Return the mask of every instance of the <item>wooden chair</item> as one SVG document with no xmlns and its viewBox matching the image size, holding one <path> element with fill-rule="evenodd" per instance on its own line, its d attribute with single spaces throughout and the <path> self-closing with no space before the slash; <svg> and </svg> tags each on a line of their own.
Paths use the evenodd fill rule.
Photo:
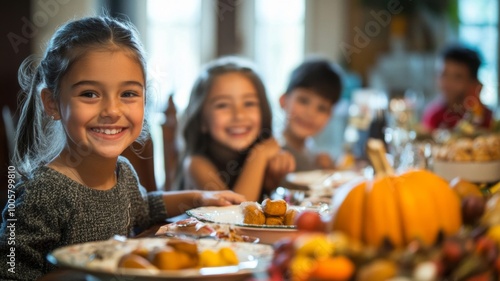
<svg viewBox="0 0 500 281">
<path fill-rule="evenodd" d="M 171 187 L 174 183 L 177 171 L 179 158 L 177 142 L 177 112 L 176 107 L 173 100 L 173 95 L 169 95 L 168 104 L 166 109 L 164 113 L 165 115 L 165 121 L 162 125 L 163 145 L 164 156 L 165 178 L 164 190 L 171 190 L 176 188 Z"/>
<path fill-rule="evenodd" d="M 148 191 L 163 190 L 167 191 L 174 189 L 172 186 L 176 177 L 178 161 L 177 132 L 177 111 L 171 94 L 168 100 L 168 104 L 164 113 L 165 117 L 165 120 L 161 126 L 162 132 L 163 157 L 165 172 L 165 184 L 161 187 L 156 185 L 156 179 L 154 170 L 155 164 L 154 158 L 153 158 L 155 146 L 151 140 L 148 141 L 143 148 L 139 143 L 135 143 L 125 151 L 122 155 L 128 158 L 131 163 L 134 167 L 137 173 L 141 183 Z M 136 152 L 140 149 L 140 153 Z"/>
<path fill-rule="evenodd" d="M 135 142 L 125 150 L 122 154 L 124 156 L 130 161 L 136 171 L 139 178 L 140 183 L 145 187 L 147 191 L 156 191 L 157 189 L 154 170 L 154 150 L 152 141 L 149 138 L 143 146 L 142 144 Z"/>
</svg>

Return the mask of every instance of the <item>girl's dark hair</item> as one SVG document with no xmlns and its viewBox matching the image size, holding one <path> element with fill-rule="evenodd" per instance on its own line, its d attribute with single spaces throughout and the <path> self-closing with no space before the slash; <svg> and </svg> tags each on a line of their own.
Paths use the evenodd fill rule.
<svg viewBox="0 0 500 281">
<path fill-rule="evenodd" d="M 259 137 L 256 142 L 269 138 L 272 134 L 271 128 L 272 120 L 271 112 L 264 84 L 250 62 L 241 58 L 233 57 L 222 57 L 208 64 L 203 68 L 192 89 L 189 102 L 185 114 L 185 123 L 183 133 L 185 144 L 185 156 L 199 153 L 202 154 L 206 153 L 210 136 L 202 132 L 202 112 L 203 106 L 216 78 L 227 73 L 240 73 L 250 80 L 255 87 L 259 100 L 262 124 Z"/>
<path fill-rule="evenodd" d="M 16 134 L 16 144 L 12 163 L 17 166 L 17 171 L 24 177 L 30 177 L 32 172 L 36 167 L 46 164 L 60 153 L 66 143 L 65 134 L 60 122 L 51 120 L 48 115 L 44 112 L 40 94 L 42 89 L 48 89 L 57 103 L 60 99 L 60 89 L 61 81 L 73 64 L 92 50 L 108 50 L 112 51 L 123 49 L 131 52 L 140 64 L 146 81 L 146 63 L 143 47 L 136 30 L 132 24 L 105 16 L 101 17 L 89 17 L 71 21 L 60 27 L 52 37 L 44 54 L 39 63 L 31 57 L 27 58 L 22 64 L 18 73 L 19 83 L 22 89 L 20 99 L 22 104 L 22 108 Z M 145 123 L 140 139 L 147 137 L 147 127 Z"/>
</svg>

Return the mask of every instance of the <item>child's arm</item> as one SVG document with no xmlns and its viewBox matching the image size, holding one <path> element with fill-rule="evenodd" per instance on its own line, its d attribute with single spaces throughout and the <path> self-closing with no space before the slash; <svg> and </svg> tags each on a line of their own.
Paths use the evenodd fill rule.
<svg viewBox="0 0 500 281">
<path fill-rule="evenodd" d="M 250 152 L 241 171 L 240 175 L 233 189 L 236 192 L 245 196 L 248 200 L 255 201 L 259 199 L 264 183 L 266 170 L 270 160 L 276 156 L 280 152 L 281 148 L 274 138 L 270 138 L 256 145 Z"/>
<path fill-rule="evenodd" d="M 238 204 L 246 200 L 242 195 L 226 190 L 227 191 L 189 191 L 167 192 L 163 193 L 163 198 L 166 208 L 167 214 L 171 217 L 177 216 L 183 214 L 187 210 L 202 206 L 224 206 L 234 204 Z"/>
</svg>

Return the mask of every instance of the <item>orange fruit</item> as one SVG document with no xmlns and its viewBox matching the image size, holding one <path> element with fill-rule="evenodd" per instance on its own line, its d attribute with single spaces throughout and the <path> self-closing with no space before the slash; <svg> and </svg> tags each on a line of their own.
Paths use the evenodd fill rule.
<svg viewBox="0 0 500 281">
<path fill-rule="evenodd" d="M 143 269 L 151 269 L 156 270 L 157 268 L 146 259 L 143 257 L 136 254 L 131 253 L 123 256 L 120 260 L 118 264 L 118 267 L 124 268 Z"/>
<path fill-rule="evenodd" d="M 187 254 L 183 252 L 178 252 L 170 248 L 166 248 L 158 251 L 155 254 L 152 261 L 153 265 L 162 270 L 175 270 L 188 268 L 196 266 L 196 261 Z"/>
<path fill-rule="evenodd" d="M 352 261 L 347 258 L 343 256 L 337 256 L 335 257 L 330 257 L 323 259 L 317 260 L 314 268 L 313 268 L 310 276 L 312 279 L 319 280 L 340 281 L 349 280 L 352 276 L 355 270 L 355 266 Z"/>
<path fill-rule="evenodd" d="M 150 253 L 150 251 L 146 248 L 138 248 L 134 250 L 130 253 L 137 255 L 138 255 L 145 258 L 145 259 L 149 259 Z"/>
<path fill-rule="evenodd" d="M 468 181 L 464 180 L 459 177 L 456 177 L 450 181 L 450 185 L 453 190 L 461 197 L 459 198 L 464 198 L 468 196 L 483 197 L 483 195 L 479 186 L 475 184 Z"/>
</svg>

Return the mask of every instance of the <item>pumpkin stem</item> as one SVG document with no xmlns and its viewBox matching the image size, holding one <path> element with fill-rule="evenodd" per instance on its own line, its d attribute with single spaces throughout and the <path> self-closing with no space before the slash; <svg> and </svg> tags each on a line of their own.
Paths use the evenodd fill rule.
<svg viewBox="0 0 500 281">
<path fill-rule="evenodd" d="M 390 238 L 386 236 L 385 235 L 382 241 L 381 247 L 381 251 L 385 253 L 389 253 L 393 251 L 396 248 Z"/>
<path fill-rule="evenodd" d="M 389 163 L 386 156 L 386 152 L 384 144 L 381 140 L 377 139 L 370 138 L 367 142 L 367 153 L 370 160 L 372 164 L 376 176 L 387 176 L 394 175 L 394 169 Z"/>
<path fill-rule="evenodd" d="M 441 229 L 440 229 L 435 240 L 436 241 L 435 246 L 440 245 L 444 242 L 446 237 L 445 232 Z"/>
</svg>

